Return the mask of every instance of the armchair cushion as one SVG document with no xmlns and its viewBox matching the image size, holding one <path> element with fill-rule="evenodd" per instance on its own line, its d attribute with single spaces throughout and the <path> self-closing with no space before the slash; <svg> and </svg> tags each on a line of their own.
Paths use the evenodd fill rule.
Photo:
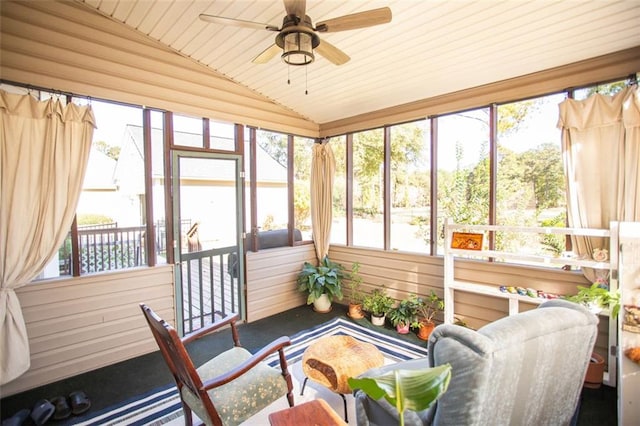
<svg viewBox="0 0 640 426">
<path fill-rule="evenodd" d="M 209 390 L 208 393 L 222 420 L 225 425 L 236 425 L 241 423 L 288 392 L 287 383 L 281 372 L 263 363 L 259 363 L 245 374 L 222 386 Z M 196 369 L 204 383 L 209 379 L 223 375 L 251 357 L 251 353 L 242 347 L 236 347 L 224 352 Z M 197 416 L 207 424 L 211 424 L 205 409 L 199 398 L 185 386 L 182 389 L 182 397 Z"/>
</svg>

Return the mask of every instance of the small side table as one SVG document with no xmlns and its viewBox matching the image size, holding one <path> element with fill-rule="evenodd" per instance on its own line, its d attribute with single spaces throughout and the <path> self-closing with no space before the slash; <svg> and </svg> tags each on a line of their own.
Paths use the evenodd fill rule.
<svg viewBox="0 0 640 426">
<path fill-rule="evenodd" d="M 296 406 L 269 414 L 268 418 L 271 426 L 299 426 L 303 425 L 307 426 L 348 426 L 331 408 L 326 401 L 320 399 L 316 399 Z"/>
<path fill-rule="evenodd" d="M 347 381 L 351 377 L 355 377 L 370 369 L 379 367 L 384 364 L 384 356 L 373 344 L 360 341 L 348 335 L 336 335 L 320 338 L 305 350 L 302 360 L 302 366 L 305 377 L 301 392 L 303 394 L 308 378 L 321 384 L 342 397 L 344 405 L 345 421 L 348 422 L 345 394 L 352 393 Z"/>
</svg>

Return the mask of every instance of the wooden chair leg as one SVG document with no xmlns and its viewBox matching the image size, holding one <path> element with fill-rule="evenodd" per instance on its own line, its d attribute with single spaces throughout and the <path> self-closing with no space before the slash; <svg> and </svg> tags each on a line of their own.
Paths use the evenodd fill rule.
<svg viewBox="0 0 640 426">
<path fill-rule="evenodd" d="M 192 420 L 192 412 L 188 405 L 184 403 L 185 402 L 181 399 L 185 426 L 193 426 Z"/>
</svg>

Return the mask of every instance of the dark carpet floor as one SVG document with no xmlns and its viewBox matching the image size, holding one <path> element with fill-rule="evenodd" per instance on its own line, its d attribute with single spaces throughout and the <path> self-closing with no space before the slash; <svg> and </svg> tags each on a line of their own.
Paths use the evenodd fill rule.
<svg viewBox="0 0 640 426">
<path fill-rule="evenodd" d="M 83 390 L 91 400 L 91 409 L 83 415 L 71 417 L 63 421 L 50 421 L 46 424 L 64 426 L 74 424 L 112 406 L 159 388 L 173 385 L 173 380 L 159 352 L 149 354 L 17 394 L 0 399 L 0 408 L 1 418 L 5 420 L 24 408 L 30 409 L 40 399 L 50 399 L 59 395 L 66 396 L 76 390 Z M 254 352 L 278 337 L 284 335 L 292 336 L 298 332 L 330 320 L 337 316 L 346 317 L 346 306 L 335 304 L 333 311 L 328 314 L 317 314 L 309 306 L 303 306 L 248 324 L 239 325 L 240 342 L 250 351 Z M 617 389 L 605 386 L 595 390 L 585 389 L 583 393 L 578 421 L 578 426 L 588 426 L 592 425 L 605 426 L 617 424 Z M 232 342 L 230 330 L 224 330 L 192 343 L 187 347 L 195 363 L 199 365 L 231 346 Z M 403 336 L 390 329 L 384 329 L 388 334 L 412 340 L 414 343 L 421 342 L 414 334 Z M 366 320 L 359 320 L 359 324 L 369 327 L 374 327 Z M 34 424 L 29 419 L 24 425 Z"/>
</svg>

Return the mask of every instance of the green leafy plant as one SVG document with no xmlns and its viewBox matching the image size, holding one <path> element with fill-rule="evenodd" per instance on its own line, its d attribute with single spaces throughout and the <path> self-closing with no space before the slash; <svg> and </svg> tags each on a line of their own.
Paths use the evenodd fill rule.
<svg viewBox="0 0 640 426">
<path fill-rule="evenodd" d="M 548 233 L 550 234 L 541 234 L 540 239 L 540 244 L 544 250 L 549 252 L 556 256 L 560 256 L 566 249 L 566 244 L 565 235 Z M 555 217 L 541 221 L 541 227 L 562 227 L 566 226 L 566 213 L 563 212 Z"/>
<path fill-rule="evenodd" d="M 361 287 L 363 279 L 359 273 L 360 266 L 359 262 L 353 262 L 350 275 L 346 283 L 346 285 L 349 291 L 349 302 L 352 304 L 361 304 L 363 300 L 364 296 Z"/>
<path fill-rule="evenodd" d="M 394 301 L 391 297 L 387 295 L 385 286 L 374 289 L 372 292 L 364 296 L 363 303 L 363 309 L 373 315 L 377 316 L 381 316 L 386 314 L 390 309 L 393 305 Z"/>
<path fill-rule="evenodd" d="M 421 411 L 427 409 L 446 392 L 451 378 L 451 364 L 444 364 L 436 367 L 411 370 L 405 369 L 394 369 L 378 376 L 348 379 L 349 386 L 354 390 L 360 389 L 373 399 L 377 400 L 383 397 L 396 408 L 399 414 L 400 426 L 404 425 L 404 410 Z"/>
<path fill-rule="evenodd" d="M 437 295 L 432 289 L 430 295 L 425 298 L 418 298 L 418 304 L 417 311 L 420 321 L 428 322 L 432 322 L 435 315 L 444 310 L 444 300 Z"/>
<path fill-rule="evenodd" d="M 412 328 L 416 328 L 420 326 L 418 315 L 418 310 L 420 305 L 419 300 L 415 294 L 411 294 L 405 299 L 401 300 L 397 306 L 393 307 L 388 311 L 387 315 L 389 319 L 394 326 L 398 326 L 399 324 L 408 325 Z"/>
<path fill-rule="evenodd" d="M 325 293 L 331 301 L 334 297 L 339 300 L 343 299 L 342 286 L 342 282 L 347 276 L 342 265 L 332 261 L 326 255 L 317 267 L 309 262 L 304 263 L 302 271 L 298 274 L 297 281 L 299 291 L 308 293 L 307 304 L 311 304 Z"/>
<path fill-rule="evenodd" d="M 577 294 L 565 297 L 565 299 L 581 304 L 593 311 L 598 311 L 604 309 L 609 309 L 612 318 L 616 318 L 620 310 L 620 295 L 618 291 L 612 291 L 607 288 L 603 287 L 601 283 L 595 282 L 590 287 L 582 286 L 578 286 L 579 290 Z"/>
<path fill-rule="evenodd" d="M 465 320 L 459 317 L 455 316 L 454 317 L 454 325 L 456 325 L 464 327 L 469 328 L 469 327 Z"/>
</svg>

